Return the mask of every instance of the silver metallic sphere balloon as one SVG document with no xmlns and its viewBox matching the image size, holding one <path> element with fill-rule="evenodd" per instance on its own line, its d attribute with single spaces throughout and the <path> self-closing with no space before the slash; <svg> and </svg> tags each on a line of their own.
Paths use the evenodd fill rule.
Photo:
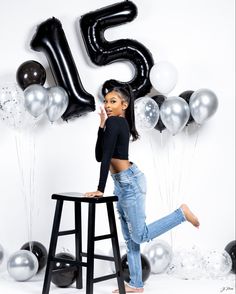
<svg viewBox="0 0 236 294">
<path fill-rule="evenodd" d="M 171 97 L 169 97 L 165 100 L 161 106 L 160 111 L 160 113 L 161 119 L 166 128 L 169 130 L 172 135 L 174 135 L 181 131 L 184 127 L 188 121 L 190 114 L 190 110 L 188 104 L 183 98 L 175 96 Z"/>
<path fill-rule="evenodd" d="M 25 102 L 25 106 L 26 108 L 29 112 L 31 114 L 35 117 L 37 117 L 45 111 L 49 104 L 48 93 L 47 88 L 46 90 L 43 86 L 36 84 L 34 84 L 29 86 L 24 90 Z"/>
<path fill-rule="evenodd" d="M 0 265 L 2 263 L 4 255 L 4 251 L 2 246 L 0 243 Z"/>
<path fill-rule="evenodd" d="M 56 86 L 48 89 L 49 101 L 49 105 L 47 109 L 46 108 L 46 113 L 48 117 L 49 121 L 53 122 L 60 118 L 61 116 L 65 111 L 68 105 L 69 101 L 68 94 L 62 87 Z"/>
<path fill-rule="evenodd" d="M 38 261 L 35 255 L 31 252 L 27 250 L 19 250 L 10 256 L 10 257 L 7 264 L 7 268 L 9 275 L 17 281 L 26 281 L 30 279 L 37 273 L 38 269 Z"/>
<path fill-rule="evenodd" d="M 148 130 L 153 129 L 156 125 L 158 121 L 159 117 L 159 107 L 157 103 L 152 98 L 145 96 L 146 97 L 142 97 L 135 100 L 134 104 L 135 118 L 135 122 L 137 129 Z"/>
<path fill-rule="evenodd" d="M 163 273 L 168 267 L 172 259 L 172 250 L 169 244 L 166 242 L 162 240 L 156 240 L 151 242 L 146 245 L 143 253 L 148 259 L 150 263 L 151 267 L 151 272 L 155 274 Z"/>
<path fill-rule="evenodd" d="M 192 94 L 189 101 L 189 105 L 191 113 L 196 123 L 201 124 L 204 122 L 213 115 L 216 111 L 218 107 L 218 101 L 217 97 L 214 92 L 208 89 L 199 89 Z"/>
</svg>

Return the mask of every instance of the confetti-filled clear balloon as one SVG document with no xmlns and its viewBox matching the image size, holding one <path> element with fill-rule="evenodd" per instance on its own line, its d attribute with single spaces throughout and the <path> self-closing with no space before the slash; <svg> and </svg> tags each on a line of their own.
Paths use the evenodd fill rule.
<svg viewBox="0 0 236 294">
<path fill-rule="evenodd" d="M 194 246 L 190 249 L 182 249 L 175 251 L 173 257 L 172 261 L 169 266 L 167 273 L 175 276 L 181 279 L 186 279 L 184 280 L 193 279 L 198 279 L 202 277 L 203 275 L 203 267 L 202 269 L 203 262 L 203 258 L 200 249 L 195 246 Z"/>
<path fill-rule="evenodd" d="M 156 240 L 149 243 L 145 246 L 143 254 L 147 257 L 150 263 L 151 267 L 151 272 L 155 274 L 163 273 L 168 267 L 172 259 L 172 250 L 169 244 L 166 242 L 162 240 Z"/>
<path fill-rule="evenodd" d="M 221 252 L 216 250 L 211 250 L 205 255 L 203 263 L 203 267 L 206 274 L 206 276 L 208 276 L 212 278 L 216 278 L 225 276 L 226 275 L 231 271 L 232 267 L 232 261 L 230 256 L 225 250 Z"/>
<path fill-rule="evenodd" d="M 7 268 L 9 275 L 17 281 L 26 281 L 30 279 L 37 273 L 38 269 L 38 261 L 36 257 L 32 252 L 25 250 L 19 250 L 10 256 L 10 257 L 7 264 Z"/>
<path fill-rule="evenodd" d="M 156 125 L 158 121 L 159 117 L 159 108 L 157 103 L 151 98 L 147 96 L 139 98 L 134 101 L 135 121 L 135 123 L 138 130 L 149 130 L 153 129 Z"/>
<path fill-rule="evenodd" d="M 35 119 L 29 114 L 24 105 L 24 96 L 23 92 L 17 84 L 13 83 L 11 84 L 1 85 L 0 88 L 0 119 L 9 126 L 16 128 L 25 128 L 25 127 L 33 125 L 35 121 Z"/>
<path fill-rule="evenodd" d="M 0 265 L 2 263 L 4 256 L 4 251 L 2 246 L 0 243 Z"/>
</svg>

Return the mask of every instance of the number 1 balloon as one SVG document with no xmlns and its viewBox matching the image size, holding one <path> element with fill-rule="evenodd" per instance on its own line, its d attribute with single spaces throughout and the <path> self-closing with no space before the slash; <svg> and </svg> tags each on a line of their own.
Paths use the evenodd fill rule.
<svg viewBox="0 0 236 294">
<path fill-rule="evenodd" d="M 63 87 L 69 95 L 69 104 L 62 117 L 65 121 L 71 118 L 80 116 L 88 112 L 95 110 L 95 102 L 93 96 L 85 91 L 82 84 L 70 49 L 62 26 L 59 20 L 53 17 L 45 21 L 39 25 L 30 45 L 33 50 L 44 52 L 47 58 L 57 85 Z"/>
</svg>

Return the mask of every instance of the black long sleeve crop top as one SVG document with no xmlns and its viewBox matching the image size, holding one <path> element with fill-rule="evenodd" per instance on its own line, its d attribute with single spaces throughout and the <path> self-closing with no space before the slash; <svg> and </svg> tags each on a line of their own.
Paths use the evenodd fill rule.
<svg viewBox="0 0 236 294">
<path fill-rule="evenodd" d="M 98 191 L 104 192 L 109 170 L 111 158 L 125 159 L 128 160 L 128 154 L 130 133 L 129 126 L 126 118 L 122 117 L 115 116 L 111 116 L 106 119 L 105 129 L 99 127 L 97 140 L 95 150 L 95 156 L 97 161 L 101 162 L 100 173 L 100 177 L 98 187 Z"/>
</svg>

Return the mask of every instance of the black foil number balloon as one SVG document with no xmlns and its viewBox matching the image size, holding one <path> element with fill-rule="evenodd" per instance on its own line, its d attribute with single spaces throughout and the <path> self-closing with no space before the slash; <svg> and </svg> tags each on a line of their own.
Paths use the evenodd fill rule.
<svg viewBox="0 0 236 294">
<path fill-rule="evenodd" d="M 95 110 L 95 102 L 93 96 L 85 91 L 82 84 L 70 49 L 64 32 L 61 24 L 59 20 L 53 17 L 40 24 L 37 28 L 37 30 L 31 41 L 31 48 L 35 50 L 44 52 L 47 58 L 55 80 L 57 84 L 65 89 L 69 97 L 69 104 L 62 117 L 65 121 L 71 118 L 80 116 L 88 112 Z"/>
<path fill-rule="evenodd" d="M 38 62 L 33 60 L 29 60 L 21 64 L 17 70 L 16 75 L 16 79 L 18 84 L 21 88 L 23 90 L 32 84 L 37 84 L 44 85 L 46 78 L 46 72 L 43 66 Z"/>
<path fill-rule="evenodd" d="M 75 266 L 71 266 L 70 264 L 65 261 L 66 262 L 56 262 L 53 267 L 52 274 L 52 283 L 59 287 L 68 287 L 72 284 L 73 284 L 76 278 L 77 270 Z M 59 258 L 61 258 L 69 260 L 75 260 L 75 257 L 69 253 L 63 252 L 64 253 L 59 253 L 54 257 Z"/>
<path fill-rule="evenodd" d="M 135 98 L 143 96 L 149 92 L 152 87 L 149 78 L 149 72 L 154 63 L 152 56 L 147 48 L 136 40 L 126 39 L 121 39 L 108 42 L 104 36 L 104 31 L 108 28 L 126 23 L 131 21 L 137 16 L 137 7 L 130 1 L 123 1 L 88 13 L 82 16 L 80 20 L 80 24 L 82 35 L 88 55 L 89 55 L 93 63 L 99 66 L 122 60 L 127 60 L 131 62 L 135 68 L 135 74 L 133 78 L 129 83 L 133 90 Z M 119 81 L 119 85 L 123 85 L 123 83 Z M 109 88 L 109 81 L 106 82 Z"/>
<path fill-rule="evenodd" d="M 142 273 L 142 281 L 144 282 L 148 279 L 150 275 L 151 269 L 150 263 L 146 256 L 145 257 L 142 253 L 141 255 Z M 128 284 L 130 280 L 130 274 L 128 265 L 127 254 L 124 254 L 121 259 L 121 265 L 124 279 Z"/>
<path fill-rule="evenodd" d="M 33 242 L 28 242 L 23 245 L 20 249 L 23 250 L 33 251 L 32 252 L 36 257 L 38 261 L 39 266 L 38 271 L 39 271 L 46 265 L 47 259 L 47 251 L 45 247 L 41 243 L 36 241 L 31 241 Z"/>
</svg>

